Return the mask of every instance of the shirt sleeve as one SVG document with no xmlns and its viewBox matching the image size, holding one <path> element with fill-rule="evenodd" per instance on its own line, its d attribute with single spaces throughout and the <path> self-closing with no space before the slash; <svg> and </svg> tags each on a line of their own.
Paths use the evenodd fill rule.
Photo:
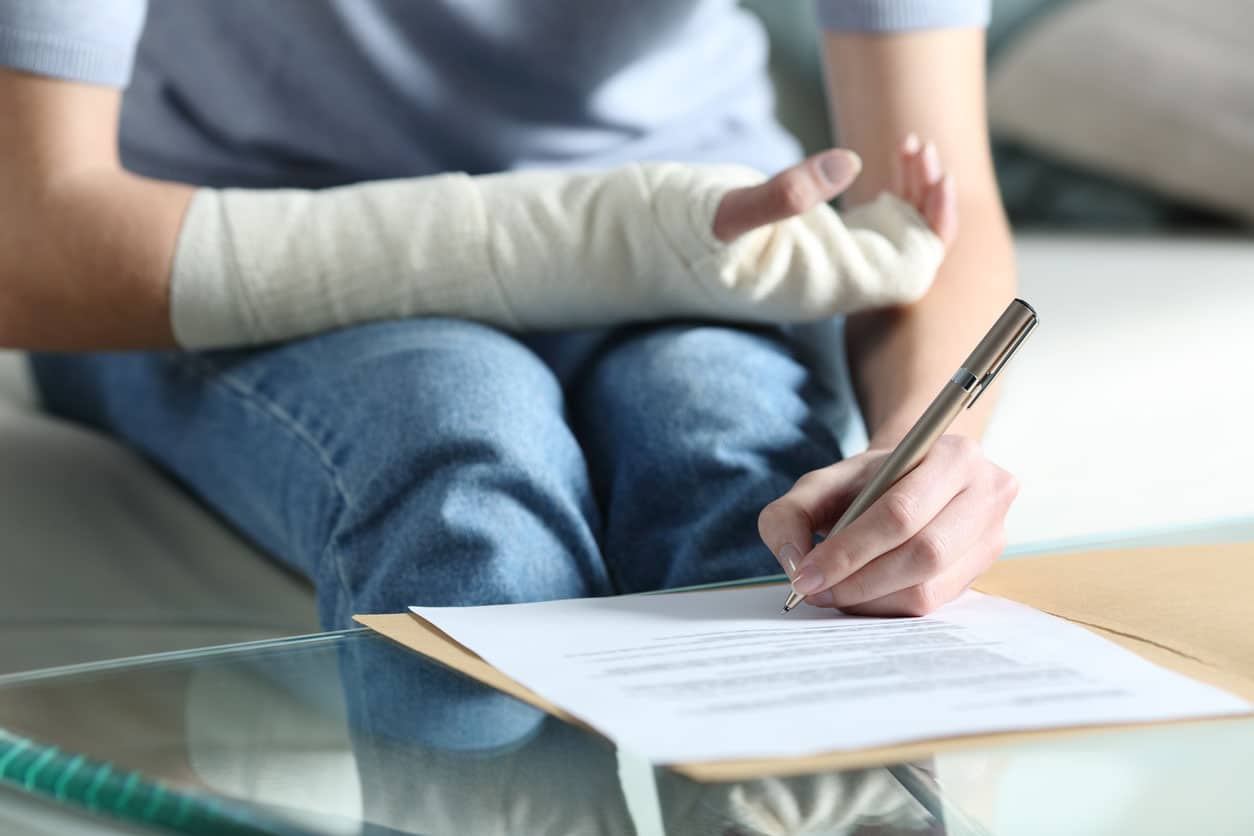
<svg viewBox="0 0 1254 836">
<path fill-rule="evenodd" d="M 841 31 L 886 32 L 921 29 L 985 27 L 988 23 L 991 9 L 991 0 L 817 0 L 816 7 L 819 22 L 825 29 Z"/>
<path fill-rule="evenodd" d="M 63 79 L 119 87 L 129 83 L 137 44 L 142 30 L 147 8 L 147 0 L 0 0 L 0 66 Z"/>
</svg>

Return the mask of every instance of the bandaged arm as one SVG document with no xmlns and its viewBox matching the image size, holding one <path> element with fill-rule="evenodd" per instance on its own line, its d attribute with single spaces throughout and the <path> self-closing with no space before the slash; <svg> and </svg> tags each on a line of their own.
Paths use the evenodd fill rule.
<svg viewBox="0 0 1254 836">
<path fill-rule="evenodd" d="M 890 194 L 842 215 L 824 205 L 794 218 L 756 229 L 727 244 L 716 239 L 711 231 L 718 204 L 729 189 L 762 182 L 762 175 L 741 167 L 638 163 L 603 172 L 524 172 L 475 177 L 459 174 L 379 182 L 321 191 L 198 190 L 192 202 L 178 240 L 171 285 L 171 318 L 180 345 L 195 349 L 273 342 L 377 319 L 434 316 L 469 318 L 517 331 L 579 327 L 679 316 L 759 322 L 805 321 L 918 299 L 929 286 L 943 256 L 943 245 L 913 209 Z"/>
</svg>

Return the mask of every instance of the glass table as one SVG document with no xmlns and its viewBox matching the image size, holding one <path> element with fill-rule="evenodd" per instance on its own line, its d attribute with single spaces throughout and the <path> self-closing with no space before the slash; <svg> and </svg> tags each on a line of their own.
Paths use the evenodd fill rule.
<svg viewBox="0 0 1254 836">
<path fill-rule="evenodd" d="M 1022 745 L 975 749 L 887 767 L 704 785 L 645 762 L 582 728 L 566 724 L 362 629 L 27 672 L 0 677 L 0 832 L 7 834 L 156 833 L 329 836 L 333 834 L 712 834 L 840 834 L 884 836 L 899 834 L 1254 834 L 1254 795 L 1244 790 L 1254 766 L 1254 720 L 1236 720 L 1061 737 Z M 1152 532 L 1106 541 L 1109 546 L 1254 540 L 1254 521 L 1236 521 L 1184 531 Z"/>
</svg>

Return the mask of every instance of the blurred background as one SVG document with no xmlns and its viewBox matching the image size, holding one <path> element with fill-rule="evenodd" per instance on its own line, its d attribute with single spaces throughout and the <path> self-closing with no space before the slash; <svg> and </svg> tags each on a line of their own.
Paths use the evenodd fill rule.
<svg viewBox="0 0 1254 836">
<path fill-rule="evenodd" d="M 1254 4 L 1237 0 L 995 0 L 988 38 L 990 122 L 1003 198 L 1016 228 L 1092 229 L 1127 232 L 1248 229 L 1254 217 Z M 812 6 L 808 0 L 745 0 L 744 4 L 763 19 L 771 35 L 780 116 L 810 152 L 828 146 L 831 138 L 823 107 L 820 56 Z"/>
</svg>

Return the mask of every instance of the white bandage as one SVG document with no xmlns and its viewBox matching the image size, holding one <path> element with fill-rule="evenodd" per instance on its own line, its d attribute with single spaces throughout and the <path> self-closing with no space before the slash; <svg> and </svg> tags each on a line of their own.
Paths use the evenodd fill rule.
<svg viewBox="0 0 1254 836">
<path fill-rule="evenodd" d="M 437 315 L 473 319 L 518 331 L 589 326 L 664 317 L 695 316 L 743 321 L 803 321 L 916 299 L 928 289 L 943 255 L 943 245 L 912 208 L 888 194 L 841 217 L 827 206 L 751 232 L 726 245 L 711 234 L 718 201 L 732 188 L 762 181 L 762 175 L 742 167 L 639 163 L 604 172 L 523 172 L 477 177 L 456 174 L 366 184 L 322 191 L 199 190 L 193 200 L 181 233 L 172 276 L 172 322 L 179 343 L 190 349 L 272 342 L 376 319 Z"/>
</svg>

